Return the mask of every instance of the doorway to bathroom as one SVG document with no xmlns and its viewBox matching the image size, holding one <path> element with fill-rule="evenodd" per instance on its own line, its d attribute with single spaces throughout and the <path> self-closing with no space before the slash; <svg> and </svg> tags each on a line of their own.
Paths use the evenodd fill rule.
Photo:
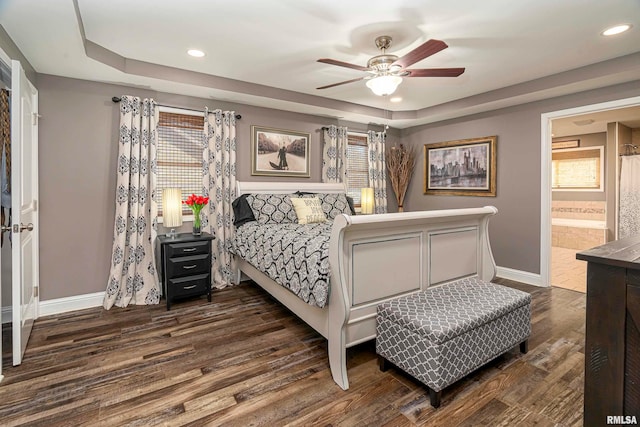
<svg viewBox="0 0 640 427">
<path fill-rule="evenodd" d="M 586 292 L 586 263 L 576 260 L 576 253 L 616 239 L 618 234 L 618 221 L 620 174 L 620 156 L 633 146 L 640 146 L 640 105 L 564 117 L 551 120 L 551 178 L 550 223 L 551 227 L 550 276 L 550 285 L 582 292 Z"/>
</svg>

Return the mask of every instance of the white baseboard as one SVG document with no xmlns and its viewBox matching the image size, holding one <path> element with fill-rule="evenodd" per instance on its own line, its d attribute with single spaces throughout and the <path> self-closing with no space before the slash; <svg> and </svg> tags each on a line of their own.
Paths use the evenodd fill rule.
<svg viewBox="0 0 640 427">
<path fill-rule="evenodd" d="M 40 301 L 39 306 L 39 316 L 43 316 L 59 314 L 71 311 L 103 306 L 104 292 L 97 292 L 95 293 L 87 294 L 55 299 L 50 300 Z M 546 287 L 542 282 L 541 274 L 537 274 L 503 267 L 497 267 L 497 276 L 503 278 L 537 286 Z M 12 311 L 11 306 L 6 306 L 1 308 L 1 315 L 2 323 L 10 323 L 12 320 Z"/>
<path fill-rule="evenodd" d="M 59 314 L 71 311 L 84 309 L 102 306 L 105 292 L 97 292 L 95 293 L 87 294 L 68 297 L 42 301 L 39 302 L 38 313 L 39 317 L 43 316 Z M 10 323 L 12 320 L 12 306 L 4 306 L 1 311 L 2 323 Z"/>
<path fill-rule="evenodd" d="M 531 285 L 543 287 L 548 287 L 548 285 L 543 283 L 541 275 L 539 274 L 497 266 L 497 277 L 512 280 Z"/>
</svg>

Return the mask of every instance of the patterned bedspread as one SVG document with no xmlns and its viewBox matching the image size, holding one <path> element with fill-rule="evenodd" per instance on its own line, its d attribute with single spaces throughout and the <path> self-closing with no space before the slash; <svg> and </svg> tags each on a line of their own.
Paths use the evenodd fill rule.
<svg viewBox="0 0 640 427">
<path fill-rule="evenodd" d="M 278 283 L 287 288 L 308 304 L 323 308 L 328 301 L 330 269 L 329 264 L 329 240 L 332 221 L 327 222 L 302 225 L 292 223 L 278 224 L 267 224 L 261 225 L 256 222 L 247 223 L 236 230 L 235 240 L 232 245 L 231 251 L 244 259 Z"/>
</svg>

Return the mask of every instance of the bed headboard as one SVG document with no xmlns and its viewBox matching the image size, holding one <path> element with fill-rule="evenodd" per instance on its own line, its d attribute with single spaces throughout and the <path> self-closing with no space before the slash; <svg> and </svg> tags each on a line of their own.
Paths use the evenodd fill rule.
<svg viewBox="0 0 640 427">
<path fill-rule="evenodd" d="M 259 193 L 282 194 L 294 193 L 297 191 L 323 193 L 346 193 L 346 186 L 342 183 L 303 182 L 280 182 L 258 181 L 237 181 L 237 196 L 249 193 Z"/>
</svg>

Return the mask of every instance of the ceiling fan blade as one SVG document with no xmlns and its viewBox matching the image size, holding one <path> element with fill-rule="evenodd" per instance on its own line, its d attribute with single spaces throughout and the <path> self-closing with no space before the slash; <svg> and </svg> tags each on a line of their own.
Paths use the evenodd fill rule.
<svg viewBox="0 0 640 427">
<path fill-rule="evenodd" d="M 442 68 L 438 69 L 409 69 L 403 71 L 410 73 L 405 77 L 456 77 L 464 73 L 465 68 Z"/>
<path fill-rule="evenodd" d="M 316 88 L 317 89 L 324 89 L 333 87 L 350 83 L 358 81 L 365 79 L 365 77 L 359 77 L 361 78 L 357 78 L 341 82 L 333 84 L 320 87 Z"/>
<path fill-rule="evenodd" d="M 359 65 L 353 64 L 327 58 L 322 58 L 317 60 L 317 62 L 325 63 L 327 64 L 345 67 L 354 69 L 362 71 L 368 71 L 369 69 L 368 67 L 364 67 Z"/>
<path fill-rule="evenodd" d="M 394 62 L 391 66 L 398 66 L 405 68 L 448 47 L 446 43 L 440 40 L 431 39 L 424 43 L 420 46 L 405 55 Z"/>
</svg>

